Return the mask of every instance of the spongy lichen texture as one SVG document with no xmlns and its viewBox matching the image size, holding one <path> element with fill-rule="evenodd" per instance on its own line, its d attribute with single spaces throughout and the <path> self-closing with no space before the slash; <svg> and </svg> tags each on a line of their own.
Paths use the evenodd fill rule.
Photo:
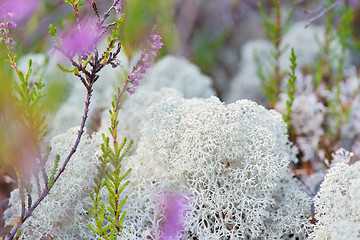
<svg viewBox="0 0 360 240">
<path fill-rule="evenodd" d="M 319 191 L 314 200 L 315 210 L 315 217 L 317 221 L 313 232 L 310 236 L 310 239 L 317 240 L 323 240 L 327 239 L 331 240 L 360 239 L 360 161 L 350 166 L 346 161 L 341 162 L 338 161 L 329 171 L 324 180 Z"/>
<path fill-rule="evenodd" d="M 193 64 L 185 58 L 168 55 L 164 57 L 156 63 L 154 65 L 147 76 L 146 80 L 143 87 L 149 90 L 154 91 L 159 89 L 163 87 L 173 88 L 184 94 L 184 98 L 193 98 L 191 97 L 206 98 L 215 95 L 215 91 L 211 88 L 212 81 L 209 77 L 203 74 L 197 66 Z"/>
<path fill-rule="evenodd" d="M 215 97 L 204 99 L 184 99 L 178 96 L 164 98 L 150 106 L 144 118 L 140 121 L 141 135 L 138 148 L 135 154 L 124 159 L 122 169 L 132 168 L 129 179 L 132 183 L 124 189 L 129 198 L 122 209 L 126 211 L 123 234 L 119 239 L 129 240 L 136 239 L 160 239 L 166 225 L 166 211 L 161 204 L 161 196 L 167 195 L 182 196 L 188 204 L 187 209 L 181 217 L 183 229 L 174 239 L 197 239 L 201 240 L 224 239 L 304 239 L 308 231 L 308 215 L 310 211 L 310 198 L 300 190 L 298 184 L 287 171 L 290 157 L 285 125 L 280 114 L 272 110 L 267 110 L 253 102 L 244 100 L 226 106 Z M 77 151 L 59 180 L 31 217 L 23 225 L 23 239 L 39 239 L 43 236 L 50 236 L 56 239 L 97 239 L 87 227 L 88 223 L 95 225 L 87 211 L 91 206 L 90 194 L 96 172 L 97 159 L 101 138 L 95 132 L 91 137 L 85 134 Z M 77 128 L 72 128 L 65 134 L 55 137 L 51 143 L 53 149 L 51 158 L 58 153 L 64 159 L 76 137 Z M 8 223 L 19 211 L 19 194 L 14 190 L 10 200 L 11 206 L 5 214 Z M 106 191 L 102 191 L 103 200 L 107 201 Z"/>
<path fill-rule="evenodd" d="M 310 199 L 298 187 L 287 171 L 290 156 L 287 146 L 286 126 L 279 113 L 267 110 L 253 102 L 244 100 L 226 106 L 215 97 L 207 99 L 185 99 L 178 97 L 170 97 L 149 108 L 146 120 L 143 124 L 142 133 L 137 152 L 126 165 L 134 168 L 131 177 L 131 186 L 127 188 L 129 199 L 124 207 L 127 211 L 125 222 L 130 231 L 124 231 L 124 239 L 159 239 L 165 217 L 158 214 L 156 199 L 166 189 L 171 189 L 189 197 L 189 208 L 184 217 L 184 230 L 174 239 L 282 239 L 303 238 L 307 235 L 308 219 L 306 214 L 310 213 Z"/>
</svg>

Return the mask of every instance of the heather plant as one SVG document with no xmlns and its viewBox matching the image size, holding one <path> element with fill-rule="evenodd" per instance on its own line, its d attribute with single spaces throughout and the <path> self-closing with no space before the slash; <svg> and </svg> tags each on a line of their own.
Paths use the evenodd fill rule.
<svg viewBox="0 0 360 240">
<path fill-rule="evenodd" d="M 353 78 L 357 78 L 357 74 L 351 76 L 350 71 L 343 71 L 349 67 L 349 54 L 347 50 L 351 31 L 350 27 L 353 19 L 353 3 L 344 1 L 330 1 L 328 5 L 324 5 L 323 11 L 309 20 L 307 24 L 303 23 L 300 27 L 310 26 L 304 30 L 302 36 L 294 34 L 292 28 L 285 34 L 274 35 L 275 23 L 279 14 L 274 14 L 275 21 L 263 13 L 264 21 L 274 24 L 264 25 L 265 34 L 270 41 L 274 41 L 273 35 L 283 40 L 282 46 L 289 43 L 295 44 L 294 49 L 299 54 L 297 63 L 298 67 L 296 71 L 292 68 L 290 74 L 292 81 L 296 77 L 296 82 L 285 82 L 285 77 L 276 82 L 277 93 L 267 94 L 267 85 L 262 81 L 263 90 L 266 96 L 271 95 L 268 99 L 270 107 L 273 107 L 284 114 L 285 120 L 289 122 L 290 138 L 300 149 L 298 168 L 305 169 L 306 173 L 302 173 L 302 178 L 309 187 L 309 194 L 316 192 L 332 159 L 331 154 L 338 148 L 342 146 L 354 151 L 356 147 L 356 137 L 350 137 L 354 140 L 351 144 L 347 129 L 354 124 L 350 116 L 356 106 L 358 86 L 353 86 L 353 90 L 345 88 L 349 88 Z M 263 74 L 264 64 L 257 56 L 258 73 L 260 79 L 269 78 L 268 74 Z M 324 28 L 309 25 L 324 16 Z M 281 58 L 278 62 L 272 55 L 266 59 L 272 64 L 279 62 L 279 69 L 283 69 Z M 291 36 L 304 40 L 301 44 L 306 46 L 307 50 L 297 46 Z M 312 44 L 305 42 L 305 33 L 313 39 Z M 282 10 L 279 6 L 275 5 L 274 12 Z M 334 28 L 334 22 L 338 22 L 337 28 Z M 315 34 L 310 28 L 317 29 Z M 293 54 L 290 59 L 293 66 Z M 304 52 L 309 52 L 308 58 Z M 264 11 L 260 5 L 260 12 Z M 294 29 L 299 26 L 295 24 Z M 276 44 L 274 50 L 276 54 Z"/>
<path fill-rule="evenodd" d="M 52 132 L 50 147 L 46 148 L 46 127 L 44 115 L 44 85 L 41 78 L 35 80 L 30 59 L 24 72 L 19 70 L 14 51 L 15 42 L 9 33 L 17 24 L 6 11 L 0 30 L 8 53 L 8 60 L 18 79 L 11 88 L 0 82 L 0 106 L 7 115 L 0 122 L 8 124 L 10 115 L 16 120 L 9 130 L 0 123 L 0 154 L 16 151 L 14 168 L 18 177 L 18 188 L 11 193 L 10 206 L 4 214 L 8 225 L 15 228 L 7 234 L 7 239 L 190 239 L 318 239 L 328 238 L 338 239 L 345 234 L 349 239 L 358 237 L 356 164 L 349 166 L 350 152 L 331 153 L 340 146 L 345 146 L 360 155 L 359 96 L 359 77 L 354 68 L 343 71 L 348 65 L 347 47 L 353 13 L 348 3 L 335 9 L 346 1 L 333 1 L 327 6 L 324 27 L 309 26 L 313 31 L 324 35 L 311 43 L 311 52 L 317 40 L 320 52 L 307 54 L 297 48 L 287 48 L 287 39 L 299 37 L 288 26 L 292 11 L 284 18 L 282 0 L 271 0 L 275 20 L 259 5 L 264 21 L 265 34 L 271 42 L 259 41 L 248 44 L 252 48 L 242 52 L 246 60 L 240 71 L 251 70 L 245 77 L 253 80 L 257 71 L 270 106 L 280 111 L 282 115 L 246 99 L 225 106 L 215 97 L 210 85 L 211 79 L 201 74 L 198 68 L 182 58 L 167 56 L 153 66 L 152 62 L 164 45 L 159 35 L 142 31 L 147 25 L 140 12 L 152 5 L 150 16 L 172 5 L 173 1 L 161 2 L 159 10 L 148 2 L 115 0 L 102 16 L 95 3 L 89 4 L 93 17 L 83 15 L 86 2 L 77 0 L 63 0 L 73 12 L 71 26 L 61 31 L 64 21 L 49 26 L 54 42 L 54 48 L 64 56 L 58 67 L 62 71 L 80 80 L 56 116 L 53 124 L 60 127 Z M 147 46 L 139 53 L 127 46 L 129 57 L 139 55 L 138 60 L 126 62 L 120 42 L 134 41 L 139 35 L 146 36 Z M 313 231 L 309 220 L 312 215 L 310 197 L 300 189 L 307 184 L 309 195 L 313 196 L 319 181 L 314 179 L 317 173 L 326 178 L 315 200 L 315 214 L 313 221 L 318 220 Z M 101 105 L 92 95 L 104 95 L 103 102 L 115 93 L 108 115 L 102 112 L 108 105 Z M 84 90 L 86 99 L 83 114 L 78 116 L 79 86 Z M 66 113 L 81 120 L 80 127 L 71 127 L 77 124 L 62 124 Z M 113 84 L 118 76 L 121 80 L 121 87 L 108 86 L 103 92 L 96 90 L 96 86 Z M 17 139 L 13 125 L 26 136 L 22 142 Z M 338 11 L 342 12 L 337 30 L 331 27 L 338 16 Z M 6 146 L 6 138 L 13 134 L 15 140 Z M 340 199 L 345 203 L 335 210 L 334 203 Z M 16 100 L 15 104 L 2 100 L 8 96 Z M 254 67 L 253 48 L 258 50 Z M 112 33 L 106 36 L 111 27 Z"/>
<path fill-rule="evenodd" d="M 125 15 L 126 20 L 122 25 L 120 40 L 124 42 L 130 42 L 135 44 L 124 46 L 128 55 L 131 59 L 138 50 L 135 46 L 142 44 L 148 37 L 146 33 L 148 29 L 152 27 L 156 22 L 158 32 L 160 33 L 166 43 L 161 53 L 173 53 L 179 50 L 178 49 L 180 44 L 180 37 L 175 24 L 176 11 L 175 7 L 177 2 L 173 0 L 161 1 L 163 0 L 155 0 L 150 2 L 141 0 L 122 0 L 123 9 L 122 10 Z"/>
<path fill-rule="evenodd" d="M 290 68 L 291 70 L 289 74 L 288 84 L 288 88 L 286 91 L 287 95 L 289 100 L 286 103 L 286 112 L 283 116 L 284 120 L 287 124 L 287 126 L 289 134 L 290 134 L 291 129 L 290 128 L 290 118 L 292 109 L 291 108 L 294 100 L 294 96 L 296 89 L 295 82 L 296 84 L 296 79 L 295 70 L 297 65 L 296 60 L 296 56 L 294 52 L 294 50 L 292 47 L 291 52 L 290 62 L 291 62 Z"/>
<path fill-rule="evenodd" d="M 280 67 L 280 60 L 281 56 L 288 46 L 282 46 L 282 38 L 288 29 L 290 20 L 292 15 L 292 10 L 290 10 L 286 17 L 283 21 L 282 10 L 282 0 L 273 0 L 274 8 L 272 9 L 272 13 L 275 19 L 273 20 L 269 14 L 268 15 L 260 2 L 259 2 L 258 6 L 264 20 L 263 22 L 263 26 L 265 34 L 272 44 L 273 48 L 273 51 L 269 57 L 269 61 L 271 62 L 271 69 L 263 69 L 259 63 L 258 65 L 257 72 L 259 77 L 262 82 L 262 86 L 264 93 L 268 99 L 270 107 L 272 108 L 278 99 L 281 91 L 281 83 L 286 74 Z M 259 56 L 255 54 L 256 62 L 260 62 L 258 61 Z"/>
<path fill-rule="evenodd" d="M 41 193 L 40 178 L 46 179 L 44 189 L 48 188 L 49 179 L 45 172 L 44 166 L 47 160 L 50 149 L 45 153 L 41 153 L 40 143 L 46 134 L 45 126 L 45 117 L 42 115 L 41 106 L 39 102 L 43 96 L 42 90 L 44 86 L 40 78 L 34 83 L 30 83 L 29 79 L 31 74 L 31 70 L 32 60 L 29 61 L 27 70 L 25 74 L 18 69 L 14 49 L 15 42 L 10 33 L 10 29 L 15 28 L 17 20 L 33 10 L 19 7 L 15 9 L 15 12 L 10 11 L 10 3 L 6 1 L 1 3 L 1 10 L 2 8 L 0 27 L 0 32 L 2 36 L 1 41 L 5 43 L 8 57 L 8 61 L 11 67 L 15 72 L 18 78 L 18 82 L 13 83 L 13 87 L 15 91 L 11 97 L 15 98 L 17 103 L 16 106 L 19 117 L 14 125 L 22 130 L 19 130 L 27 140 L 26 148 L 13 156 L 13 159 L 18 158 L 14 165 L 14 170 L 16 174 L 21 200 L 21 210 L 19 215 L 20 223 L 15 224 L 19 224 L 28 218 L 37 202 L 33 203 L 32 194 L 34 188 Z M 14 238 L 15 235 L 19 235 L 18 226 L 15 226 L 10 234 L 10 238 Z M 35 184 L 31 183 L 30 180 L 33 176 L 35 179 Z M 37 199 L 41 199 L 41 194 L 39 194 Z"/>
<path fill-rule="evenodd" d="M 6 237 L 8 239 L 18 238 L 23 224 L 39 206 L 41 210 L 41 204 L 54 187 L 79 146 L 84 130 L 87 118 L 94 85 L 99 77 L 98 73 L 108 64 L 115 68 L 120 64 L 117 58 L 122 45 L 118 42 L 119 30 L 122 19 L 122 15 L 115 22 L 105 23 L 112 10 L 118 11 L 120 1 L 114 1 L 111 7 L 105 12 L 104 16 L 99 15 L 96 4 L 92 3 L 93 10 L 96 18 L 91 18 L 84 20 L 80 18 L 79 7 L 86 1 L 76 1 L 63 1 L 71 6 L 75 14 L 75 24 L 69 33 L 59 35 L 55 27 L 50 24 L 50 34 L 55 38 L 55 48 L 62 53 L 71 64 L 73 68 L 67 68 L 57 64 L 62 71 L 72 73 L 81 80 L 87 92 L 82 121 L 74 144 L 64 160 L 60 160 L 60 155 L 53 156 L 54 162 L 51 168 L 46 167 L 46 162 L 49 157 L 51 148 L 45 152 L 40 147 L 41 141 L 46 134 L 44 121 L 39 104 L 39 100 L 43 95 L 41 91 L 44 86 L 40 80 L 34 83 L 34 87 L 30 86 L 29 79 L 31 72 L 31 59 L 27 71 L 24 75 L 17 67 L 13 47 L 15 43 L 10 34 L 9 29 L 16 27 L 16 23 L 12 21 L 13 14 L 10 10 L 8 2 L 2 2 L 4 11 L 1 26 L 2 41 L 4 41 L 7 47 L 10 65 L 15 71 L 19 79 L 20 83 L 14 87 L 18 96 L 19 109 L 23 112 L 20 122 L 29 134 L 30 146 L 27 153 L 28 163 L 21 161 L 21 167 L 26 168 L 27 166 L 35 170 L 19 171 L 24 169 L 15 168 L 18 178 L 19 192 L 21 204 L 21 217 L 7 213 L 14 227 Z M 152 42 L 150 48 L 144 51 L 128 76 L 117 96 L 113 106 L 112 119 L 111 124 L 114 152 L 109 151 L 109 140 L 104 137 L 104 155 L 103 160 L 113 164 L 115 170 L 112 177 L 108 174 L 105 182 L 110 194 L 114 217 L 110 227 L 112 236 L 122 231 L 121 222 L 124 216 L 120 217 L 120 208 L 124 201 L 119 201 L 119 196 L 126 185 L 119 185 L 128 172 L 119 178 L 121 160 L 127 152 L 120 154 L 122 147 L 117 145 L 117 137 L 116 133 L 118 112 L 126 92 L 133 94 L 147 68 L 149 68 L 154 57 L 158 54 L 158 50 L 163 46 L 160 36 L 151 33 Z M 112 25 L 116 27 L 107 39 L 107 46 L 105 51 L 100 55 L 95 45 Z M 31 183 L 34 178 L 36 189 L 33 188 Z M 113 152 L 113 158 L 107 158 Z M 12 202 L 15 208 L 16 203 Z"/>
</svg>

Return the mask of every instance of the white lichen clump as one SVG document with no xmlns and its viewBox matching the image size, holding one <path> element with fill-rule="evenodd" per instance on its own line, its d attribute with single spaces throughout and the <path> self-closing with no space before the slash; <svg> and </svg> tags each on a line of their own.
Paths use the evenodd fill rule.
<svg viewBox="0 0 360 240">
<path fill-rule="evenodd" d="M 297 183 L 287 171 L 290 155 L 287 144 L 286 127 L 279 114 L 274 111 L 269 111 L 253 102 L 245 100 L 225 106 L 216 98 L 186 100 L 180 97 L 168 97 L 150 106 L 144 119 L 140 123 L 142 130 L 139 145 L 136 154 L 123 160 L 123 169 L 133 168 L 130 178 L 131 183 L 124 191 L 129 197 L 123 209 L 127 211 L 122 239 L 161 239 L 166 223 L 167 210 L 162 196 L 181 196 L 186 203 L 186 210 L 181 218 L 183 228 L 174 239 L 304 239 L 308 231 L 308 215 L 310 211 L 310 199 L 305 193 L 300 191 Z M 86 224 L 96 224 L 87 211 L 91 206 L 90 194 L 95 176 L 99 147 L 102 139 L 95 132 L 91 138 L 85 134 L 78 149 L 63 174 L 50 193 L 23 225 L 23 239 L 37 239 L 48 236 L 58 239 L 96 239 Z M 77 135 L 77 128 L 73 128 L 65 134 L 55 137 L 51 143 L 53 148 L 51 158 L 60 153 L 62 160 L 69 151 Z M 8 223 L 20 210 L 19 191 L 13 191 L 10 201 L 11 206 L 4 214 Z M 107 196 L 103 195 L 106 203 Z"/>
<path fill-rule="evenodd" d="M 215 95 L 215 93 L 211 86 L 212 80 L 207 76 L 201 73 L 198 67 L 187 60 L 188 59 L 172 56 L 166 56 L 156 63 L 151 70 L 148 75 L 145 81 L 143 87 L 150 91 L 154 91 L 159 89 L 163 87 L 173 88 L 181 92 L 184 96 L 184 98 L 193 98 L 191 97 L 206 98 Z"/>
<path fill-rule="evenodd" d="M 310 239 L 317 240 L 325 240 L 360 239 L 360 163 L 359 161 L 352 165 L 349 165 L 350 155 L 348 152 L 344 152 L 344 150 L 340 150 L 334 157 L 337 163 L 329 171 L 325 178 L 317 195 L 314 200 L 315 210 L 315 218 L 317 221 L 313 232 L 310 236 Z"/>
<path fill-rule="evenodd" d="M 184 228 L 174 239 L 281 239 L 304 238 L 307 233 L 308 221 L 307 216 L 310 212 L 310 200 L 305 193 L 301 192 L 296 183 L 287 172 L 290 156 L 287 146 L 286 126 L 280 115 L 274 111 L 269 111 L 253 102 L 244 100 L 225 106 L 217 98 L 185 100 L 179 97 L 164 98 L 161 103 L 150 107 L 146 120 L 143 124 L 142 134 L 137 151 L 125 168 L 132 167 L 131 184 L 126 190 L 130 197 L 124 207 L 127 211 L 125 226 L 131 231 L 124 231 L 124 239 L 160 239 L 165 217 L 161 214 L 156 199 L 164 191 L 169 189 L 187 197 L 189 202 L 188 210 L 182 219 Z"/>
<path fill-rule="evenodd" d="M 62 175 L 51 190 L 49 195 L 45 198 L 22 227 L 22 239 L 44 239 L 41 237 L 51 237 L 55 239 L 69 240 L 80 239 L 89 239 L 94 236 L 88 228 L 89 218 L 88 212 L 90 200 L 89 196 L 93 188 L 93 180 L 97 172 L 96 165 L 98 161 L 99 154 L 98 153 L 102 138 L 97 134 L 93 134 L 91 139 L 86 133 L 82 138 L 78 148 Z M 67 133 L 59 135 L 51 140 L 52 151 L 49 157 L 49 161 L 53 161 L 57 153 L 61 156 L 60 166 L 70 151 L 77 137 L 78 128 L 72 128 Z M 21 212 L 20 199 L 19 191 L 16 189 L 11 194 L 9 202 L 10 208 L 6 210 L 4 214 L 7 224 L 16 216 Z M 34 192 L 32 195 L 34 202 L 38 195 L 34 185 Z M 50 172 L 50 166 L 47 171 Z"/>
</svg>

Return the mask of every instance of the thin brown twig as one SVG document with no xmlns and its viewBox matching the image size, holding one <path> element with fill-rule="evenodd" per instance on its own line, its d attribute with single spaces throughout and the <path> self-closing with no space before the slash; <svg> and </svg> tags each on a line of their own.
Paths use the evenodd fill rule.
<svg viewBox="0 0 360 240">
<path fill-rule="evenodd" d="M 85 123 L 88 116 L 89 107 L 92 94 L 92 89 L 89 89 L 91 90 L 87 92 L 87 99 L 85 103 L 84 113 L 78 135 L 73 147 L 68 155 L 65 160 L 62 166 L 56 175 L 54 179 L 53 183 L 53 187 L 55 183 L 59 178 L 65 169 L 69 161 L 75 152 L 80 142 L 82 136 L 84 132 Z M 23 224 L 27 218 L 31 216 L 33 212 L 42 201 L 48 194 L 51 189 L 51 188 L 45 187 L 41 195 L 37 198 L 36 202 L 27 210 L 21 218 Z M 7 240 L 14 239 L 15 236 L 18 230 L 21 227 L 22 223 L 21 225 L 14 227 L 7 238 L 6 237 Z"/>
<path fill-rule="evenodd" d="M 332 4 L 327 8 L 320 11 L 318 14 L 313 17 L 309 19 L 305 26 L 305 28 L 306 28 L 312 24 L 314 22 L 322 17 L 330 11 L 336 7 L 344 3 L 344 1 L 343 0 L 339 0 L 337 1 Z"/>
</svg>

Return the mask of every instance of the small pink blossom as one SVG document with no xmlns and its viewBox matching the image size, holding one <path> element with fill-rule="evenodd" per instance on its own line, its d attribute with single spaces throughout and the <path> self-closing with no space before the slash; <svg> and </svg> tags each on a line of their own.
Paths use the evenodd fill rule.
<svg viewBox="0 0 360 240">
<path fill-rule="evenodd" d="M 127 90 L 131 95 L 135 93 L 135 88 L 134 87 L 130 87 L 128 88 L 127 89 Z"/>
<path fill-rule="evenodd" d="M 132 95 L 135 91 L 135 87 L 139 86 L 139 84 L 138 80 L 142 80 L 143 76 L 146 72 L 147 68 L 151 67 L 151 62 L 153 61 L 154 57 L 158 55 L 158 50 L 164 45 L 161 41 L 160 42 L 161 38 L 159 35 L 152 35 L 149 37 L 153 40 L 149 45 L 151 46 L 146 49 L 144 49 L 142 54 L 140 58 L 137 62 L 132 71 L 128 76 L 128 80 L 132 85 L 132 87 L 127 88 L 127 91 Z"/>
<path fill-rule="evenodd" d="M 149 62 L 153 60 L 152 59 L 150 55 L 146 53 L 145 52 L 143 59 L 145 62 Z"/>
<path fill-rule="evenodd" d="M 160 201 L 162 209 L 159 210 L 164 211 L 165 218 L 165 222 L 163 223 L 161 236 L 158 240 L 163 240 L 174 239 L 180 234 L 184 227 L 184 217 L 189 207 L 189 201 L 185 195 L 178 193 L 165 193 Z"/>
<path fill-rule="evenodd" d="M 11 20 L 14 21 L 18 21 L 28 17 L 38 8 L 39 4 L 39 0 L 0 0 L 0 20 L 3 21 Z"/>
<path fill-rule="evenodd" d="M 348 3 L 352 6 L 356 6 L 356 0 L 347 0 Z"/>
<path fill-rule="evenodd" d="M 144 62 L 144 66 L 145 68 L 149 68 L 151 65 L 151 63 L 149 62 Z"/>
<path fill-rule="evenodd" d="M 161 46 L 165 45 L 161 42 L 155 42 L 152 44 L 152 48 L 155 49 L 159 49 L 163 47 Z"/>
<path fill-rule="evenodd" d="M 139 82 L 140 81 L 135 80 L 133 81 L 132 82 L 133 86 L 136 87 L 140 85 Z"/>
<path fill-rule="evenodd" d="M 129 80 L 133 80 L 136 79 L 136 74 L 133 72 L 131 72 L 128 76 Z"/>
<path fill-rule="evenodd" d="M 145 74 L 146 71 L 144 66 L 138 66 L 137 71 L 141 74 Z"/>
<path fill-rule="evenodd" d="M 16 28 L 17 24 L 14 22 L 8 22 L 8 26 L 11 28 Z"/>
<path fill-rule="evenodd" d="M 97 26 L 95 21 L 90 19 L 80 22 L 80 25 L 74 25 L 71 30 L 71 33 L 64 35 L 62 39 L 62 48 L 65 54 L 70 57 L 73 57 L 74 55 L 83 56 L 91 53 L 94 49 L 98 40 L 99 34 L 99 30 Z"/>
<path fill-rule="evenodd" d="M 161 36 L 159 35 L 154 34 L 150 36 L 152 37 L 151 38 L 155 41 L 160 41 L 161 40 Z"/>
<path fill-rule="evenodd" d="M 136 79 L 141 80 L 143 77 L 140 73 L 136 72 L 135 75 L 136 75 Z"/>
</svg>

